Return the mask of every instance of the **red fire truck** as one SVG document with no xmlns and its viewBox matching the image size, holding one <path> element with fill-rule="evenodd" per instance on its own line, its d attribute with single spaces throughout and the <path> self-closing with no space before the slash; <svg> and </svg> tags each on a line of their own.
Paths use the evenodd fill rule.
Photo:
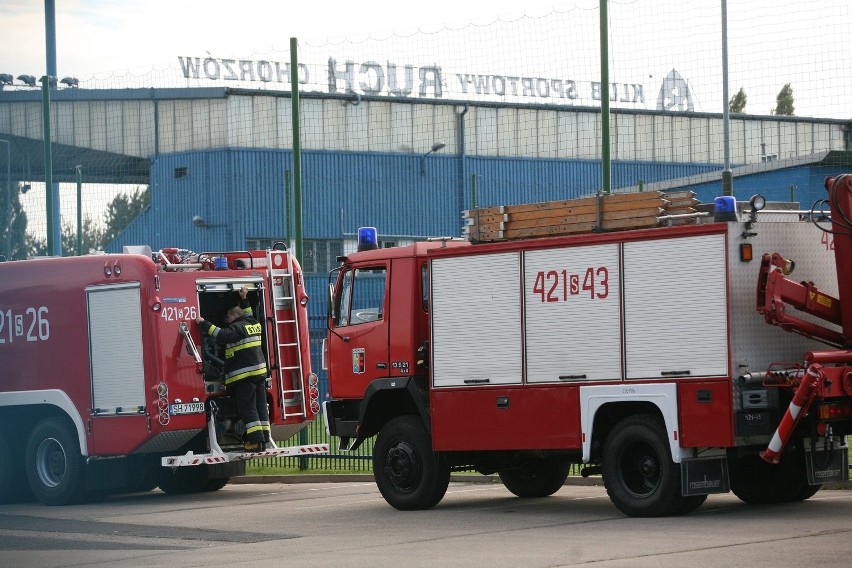
<svg viewBox="0 0 852 568">
<path fill-rule="evenodd" d="M 322 445 L 275 448 L 249 455 L 242 451 L 243 424 L 223 380 L 224 350 L 211 339 L 201 337 L 194 319 L 199 315 L 223 327 L 226 310 L 237 303 L 237 291 L 245 285 L 254 316 L 264 324 L 264 347 L 268 371 L 267 390 L 273 439 L 285 440 L 304 426 L 319 411 L 316 375 L 311 373 L 305 288 L 299 264 L 285 248 L 277 246 L 271 250 L 195 254 L 178 248 L 153 252 L 147 247 L 128 247 L 124 253 L 0 262 L 0 502 L 17 499 L 30 491 L 44 504 L 65 504 L 101 497 L 110 493 L 159 487 L 168 492 L 212 491 L 223 487 L 231 476 L 244 473 L 246 458 L 327 451 Z"/>
<path fill-rule="evenodd" d="M 846 435 L 852 431 L 852 299 L 851 178 L 829 182 L 834 225 L 816 212 L 757 210 L 766 203 L 757 195 L 750 205 L 720 197 L 715 218 L 689 225 L 481 243 L 446 239 L 375 250 L 375 237 L 368 231 L 364 249 L 347 255 L 331 277 L 329 327 L 325 348 L 330 396 L 323 409 L 330 433 L 339 437 L 341 448 L 352 450 L 374 435 L 374 478 L 385 500 L 398 510 L 427 509 L 443 499 L 452 471 L 470 470 L 497 475 L 508 490 L 520 497 L 547 497 L 563 486 L 571 463 L 583 463 L 582 475 L 600 474 L 615 506 L 629 516 L 660 516 L 687 513 L 701 506 L 708 494 L 730 491 L 749 504 L 807 500 L 826 482 L 848 480 Z M 796 283 L 785 277 L 793 263 L 774 252 L 795 260 Z M 785 312 L 788 305 L 803 311 L 799 318 Z"/>
</svg>

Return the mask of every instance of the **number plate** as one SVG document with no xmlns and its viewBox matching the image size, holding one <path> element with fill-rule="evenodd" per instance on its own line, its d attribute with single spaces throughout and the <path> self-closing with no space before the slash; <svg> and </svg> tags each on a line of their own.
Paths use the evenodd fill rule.
<svg viewBox="0 0 852 568">
<path fill-rule="evenodd" d="M 170 405 L 170 414 L 173 415 L 187 414 L 204 413 L 204 402 L 193 402 L 189 403 L 174 404 Z"/>
</svg>

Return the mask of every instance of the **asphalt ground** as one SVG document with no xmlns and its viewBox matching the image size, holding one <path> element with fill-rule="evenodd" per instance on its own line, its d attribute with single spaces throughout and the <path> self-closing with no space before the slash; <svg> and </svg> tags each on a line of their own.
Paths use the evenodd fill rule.
<svg viewBox="0 0 852 568">
<path fill-rule="evenodd" d="M 317 476 L 285 476 L 286 484 L 267 476 L 242 478 L 216 492 L 171 496 L 158 491 L 109 497 L 104 502 L 64 507 L 47 507 L 34 503 L 0 505 L 0 568 L 141 567 L 197 568 L 223 565 L 232 568 L 313 567 L 426 568 L 442 567 L 479 568 L 549 568 L 570 566 L 597 568 L 762 567 L 780 568 L 809 566 L 848 568 L 852 563 L 852 492 L 823 490 L 804 502 L 757 507 L 744 504 L 731 494 L 713 495 L 697 511 L 685 516 L 650 519 L 627 518 L 612 505 L 598 479 L 574 479 L 550 498 L 518 499 L 490 476 L 457 476 L 441 503 L 427 511 L 396 511 L 383 500 L 370 476 L 335 476 L 333 482 L 319 482 Z"/>
</svg>

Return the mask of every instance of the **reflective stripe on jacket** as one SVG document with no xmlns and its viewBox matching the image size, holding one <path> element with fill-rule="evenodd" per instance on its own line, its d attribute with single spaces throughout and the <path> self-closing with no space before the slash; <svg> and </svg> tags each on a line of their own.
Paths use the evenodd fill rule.
<svg viewBox="0 0 852 568">
<path fill-rule="evenodd" d="M 267 370 L 265 358 L 262 348 L 261 334 L 262 326 L 251 315 L 251 309 L 245 309 L 243 317 L 235 321 L 225 328 L 220 328 L 205 320 L 201 324 L 201 331 L 214 338 L 216 342 L 225 346 L 225 384 L 229 384 L 246 378 L 259 376 L 267 377 Z"/>
</svg>

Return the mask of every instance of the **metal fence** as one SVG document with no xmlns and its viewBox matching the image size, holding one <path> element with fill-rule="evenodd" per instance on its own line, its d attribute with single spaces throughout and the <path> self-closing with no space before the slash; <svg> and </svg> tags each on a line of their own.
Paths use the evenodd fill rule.
<svg viewBox="0 0 852 568">
<path fill-rule="evenodd" d="M 372 472 L 372 462 L 373 438 L 368 439 L 355 452 L 343 452 L 338 450 L 339 438 L 328 436 L 325 430 L 324 420 L 322 416 L 318 417 L 300 432 L 288 440 L 277 444 L 287 446 L 325 443 L 329 444 L 329 454 L 315 454 L 303 456 L 262 458 L 254 460 L 253 465 L 261 467 L 288 470 L 297 469 L 303 471 L 315 471 L 348 473 L 353 472 Z"/>
</svg>

